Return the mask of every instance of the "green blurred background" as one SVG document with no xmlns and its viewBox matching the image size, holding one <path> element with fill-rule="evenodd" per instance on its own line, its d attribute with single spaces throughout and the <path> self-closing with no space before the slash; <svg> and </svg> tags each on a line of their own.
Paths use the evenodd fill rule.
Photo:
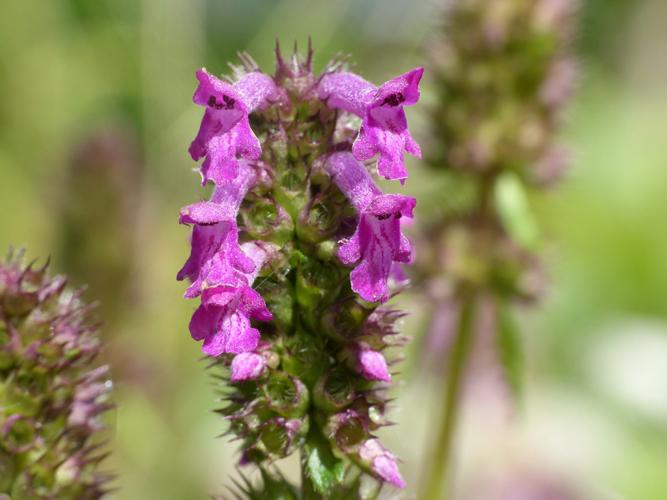
<svg viewBox="0 0 667 500">
<path fill-rule="evenodd" d="M 202 66 L 220 74 L 240 50 L 248 50 L 266 71 L 272 71 L 272 50 L 277 36 L 287 48 L 312 36 L 319 68 L 337 52 L 350 53 L 362 75 L 378 83 L 423 62 L 422 47 L 439 27 L 440 6 L 436 0 L 300 0 L 4 0 L 0 8 L 0 248 L 25 244 L 31 257 L 51 257 L 55 270 L 72 272 L 74 284 L 91 283 L 90 298 L 101 298 L 118 407 L 112 426 L 113 457 L 108 465 L 119 474 L 117 499 L 196 499 L 221 491 L 234 471 L 235 444 L 216 438 L 225 424 L 211 412 L 217 401 L 196 344 L 189 337 L 186 324 L 195 304 L 182 299 L 183 286 L 174 276 L 187 255 L 187 230 L 176 223 L 178 208 L 203 196 L 186 150 L 197 129 L 201 111 L 191 103 L 195 70 Z M 663 0 L 587 0 L 582 4 L 579 49 L 582 73 L 563 137 L 574 151 L 574 162 L 560 187 L 534 200 L 548 243 L 546 250 L 551 289 L 540 309 L 523 317 L 527 358 L 525 396 L 521 407 L 510 411 L 500 396 L 480 385 L 469 392 L 456 472 L 461 498 L 494 499 L 493 485 L 515 481 L 549 481 L 567 485 L 590 499 L 664 500 L 667 496 L 667 124 L 667 2 Z M 415 498 L 438 387 L 429 374 L 407 369 L 395 392 L 400 404 L 393 417 L 400 423 L 383 433 L 388 445 L 403 458 L 408 489 L 389 498 Z M 403 332 L 417 337 L 424 322 L 416 299 L 403 302 L 412 312 Z M 408 190 L 418 195 L 428 190 L 418 162 L 412 160 Z M 418 108 L 408 111 L 417 140 L 426 123 Z M 430 102 L 427 77 L 423 102 Z"/>
</svg>

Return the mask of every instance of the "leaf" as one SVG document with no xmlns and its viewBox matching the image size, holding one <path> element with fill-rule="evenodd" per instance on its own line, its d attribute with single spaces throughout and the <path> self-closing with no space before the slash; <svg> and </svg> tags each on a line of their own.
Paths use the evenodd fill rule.
<svg viewBox="0 0 667 500">
<path fill-rule="evenodd" d="M 510 389 L 515 400 L 520 399 L 521 391 L 521 383 L 523 367 L 523 357 L 521 345 L 520 333 L 511 313 L 510 306 L 501 302 L 498 306 L 498 333 L 497 338 L 498 356 L 505 380 Z"/>
<path fill-rule="evenodd" d="M 495 190 L 495 204 L 504 225 L 512 238 L 526 248 L 533 249 L 539 244 L 539 230 L 524 187 L 519 178 L 516 174 L 505 172 L 498 180 Z"/>
<path fill-rule="evenodd" d="M 344 480 L 345 472 L 345 465 L 343 461 L 335 457 L 332 452 L 329 443 L 322 437 L 312 432 L 306 441 L 305 450 L 305 465 L 307 476 L 311 481 L 316 492 L 321 495 L 328 495 L 334 487 Z"/>
</svg>

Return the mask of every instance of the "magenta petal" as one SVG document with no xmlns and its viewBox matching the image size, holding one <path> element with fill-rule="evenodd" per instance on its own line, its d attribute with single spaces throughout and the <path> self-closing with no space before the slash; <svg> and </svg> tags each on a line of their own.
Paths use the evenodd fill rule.
<svg viewBox="0 0 667 500">
<path fill-rule="evenodd" d="M 209 140 L 206 158 L 201 169 L 202 183 L 206 184 L 209 180 L 219 185 L 237 178 L 239 170 L 239 159 L 256 160 L 261 156 L 261 147 L 257 138 L 250 128 L 247 118 L 243 118 L 228 132 L 216 136 Z"/>
<path fill-rule="evenodd" d="M 189 328 L 192 338 L 199 341 L 205 339 L 215 328 L 218 318 L 216 312 L 219 312 L 212 308 L 210 309 L 201 304 L 194 313 L 189 324 Z"/>
<path fill-rule="evenodd" d="M 229 218 L 227 211 L 224 206 L 217 203 L 207 202 L 201 202 L 189 205 L 181 209 L 179 217 L 179 223 L 184 224 L 189 224 L 210 225 L 220 222 Z"/>
<path fill-rule="evenodd" d="M 282 96 L 274 81 L 270 76 L 260 72 L 254 71 L 245 74 L 235 83 L 233 87 L 245 104 L 249 112 L 259 109 L 262 109 L 272 102 L 280 100 Z"/>
<path fill-rule="evenodd" d="M 413 211 L 416 204 L 416 198 L 398 194 L 387 194 L 376 197 L 366 208 L 366 212 L 374 215 L 382 220 L 392 217 L 396 219 L 403 217 L 413 218 Z"/>
<path fill-rule="evenodd" d="M 410 262 L 412 255 L 411 244 L 401 232 L 400 221 L 403 217 L 411 217 L 416 202 L 414 198 L 396 194 L 376 196 L 360 215 L 359 223 L 355 234 L 339 248 L 338 257 L 344 264 L 351 264 L 360 261 L 350 276 L 352 289 L 365 300 L 373 302 L 388 300 L 389 291 L 387 283 L 393 267 L 394 262 Z"/>
<path fill-rule="evenodd" d="M 360 132 L 353 145 L 353 155 L 360 160 L 369 160 L 379 153 L 378 172 L 387 179 L 404 181 L 408 175 L 404 163 L 403 155 L 404 151 L 421 158 L 421 150 L 408 131 L 407 121 L 403 107 L 416 103 L 419 98 L 419 85 L 423 72 L 423 68 L 417 68 L 383 84 L 377 91 L 367 106 Z"/>
<path fill-rule="evenodd" d="M 191 280 L 191 285 L 186 292 L 185 296 L 191 298 L 200 294 L 202 289 L 224 285 L 237 286 L 247 283 L 247 278 L 241 273 L 251 273 L 255 268 L 255 263 L 241 251 L 238 245 L 238 230 L 234 222 L 225 221 L 212 225 L 196 225 L 193 230 L 191 255 L 188 260 L 178 274 L 177 279 L 181 280 L 187 277 Z"/>
<path fill-rule="evenodd" d="M 248 380 L 253 380 L 259 377 L 263 372 L 266 366 L 266 362 L 262 356 L 258 354 L 250 352 L 238 354 L 233 358 L 231 365 L 231 374 L 230 379 L 232 382 L 236 382 Z"/>
<path fill-rule="evenodd" d="M 384 83 L 377 91 L 372 102 L 372 106 L 392 105 L 396 106 L 414 105 L 419 99 L 420 95 L 419 88 L 419 84 L 424 72 L 424 68 L 418 67 Z"/>
<path fill-rule="evenodd" d="M 238 311 L 235 311 L 230 314 L 224 316 L 221 325 L 221 330 L 225 332 L 226 340 L 224 347 L 224 352 L 233 353 L 241 353 L 255 350 L 258 345 L 260 337 L 260 332 L 256 329 L 251 327 L 249 319 L 242 313 Z M 206 341 L 203 348 L 206 353 Z"/>
<path fill-rule="evenodd" d="M 385 358 L 380 352 L 363 348 L 358 351 L 358 361 L 361 375 L 370 380 L 375 380 L 389 382 L 391 378 Z"/>
<path fill-rule="evenodd" d="M 241 353 L 255 350 L 259 342 L 260 334 L 258 330 L 251 327 L 249 320 L 242 311 L 236 309 L 236 300 L 224 305 L 211 304 L 207 305 L 202 304 L 194 314 L 190 324 L 191 334 L 195 340 L 205 339 L 201 351 L 210 356 L 218 356 L 224 353 Z"/>
<path fill-rule="evenodd" d="M 222 129 L 221 125 L 212 117 L 210 113 L 205 112 L 203 117 L 197 134 L 190 146 L 188 151 L 194 161 L 197 161 L 206 155 L 206 154 L 210 140 Z"/>
<path fill-rule="evenodd" d="M 246 314 L 253 319 L 261 321 L 271 321 L 273 318 L 272 313 L 269 311 L 263 298 L 257 291 L 249 287 L 244 288 L 241 300 L 241 306 Z"/>
<path fill-rule="evenodd" d="M 375 183 L 363 164 L 360 163 L 350 152 L 332 153 L 327 162 L 327 169 L 335 182 L 339 188 L 346 196 L 358 211 L 363 211 L 370 202 L 383 193 Z"/>
<path fill-rule="evenodd" d="M 216 136 L 209 141 L 208 148 L 208 153 L 201 167 L 202 186 L 211 181 L 217 185 L 233 179 L 238 175 L 238 161 L 231 131 L 228 133 Z"/>
<path fill-rule="evenodd" d="M 376 473 L 377 475 L 387 482 L 399 488 L 405 488 L 406 484 L 401 475 L 396 460 L 390 456 L 383 455 L 376 458 L 373 462 L 372 468 Z"/>
<path fill-rule="evenodd" d="M 378 172 L 385 178 L 391 180 L 403 180 L 407 178 L 408 174 L 404 164 L 404 151 L 422 154 L 418 146 L 414 141 L 406 128 L 397 131 L 374 124 L 365 119 L 359 134 L 353 145 L 352 152 L 357 160 L 369 160 L 379 153 Z"/>
<path fill-rule="evenodd" d="M 191 240 L 191 254 L 177 276 L 178 281 L 188 278 L 192 283 L 198 279 L 202 267 L 207 260 L 211 259 L 220 246 L 228 225 L 222 224 L 214 225 L 197 225 L 193 228 Z"/>
<path fill-rule="evenodd" d="M 411 244 L 409 240 L 405 235 L 401 234 L 399 247 L 395 254 L 394 259 L 397 262 L 408 263 L 406 264 L 413 263 L 414 257 Z M 400 274 L 405 275 L 402 271 L 397 271 L 396 277 Z M 401 268 L 397 265 L 393 267 Z"/>
<path fill-rule="evenodd" d="M 343 243 L 340 247 L 338 251 L 338 256 L 342 263 L 347 264 L 352 264 L 358 261 L 361 257 L 361 250 L 358 232 L 356 232 L 351 238 Z"/>
<path fill-rule="evenodd" d="M 217 357 L 225 353 L 225 335 L 220 331 L 216 331 L 210 334 L 204 339 L 204 343 L 202 345 L 202 351 L 203 353 L 213 357 Z"/>
<path fill-rule="evenodd" d="M 378 88 L 357 75 L 347 72 L 336 72 L 327 74 L 322 77 L 318 86 L 318 95 L 320 99 L 326 101 L 328 106 L 335 109 L 339 108 L 362 117 L 365 115 L 367 106 L 370 104 L 377 89 Z"/>
<path fill-rule="evenodd" d="M 391 266 L 391 258 L 381 253 L 382 247 L 374 247 L 375 252 L 370 253 L 352 272 L 350 276 L 352 290 L 359 294 L 365 300 L 371 302 L 385 302 L 388 298 L 389 292 L 387 283 Z"/>
<path fill-rule="evenodd" d="M 247 116 L 248 111 L 241 98 L 230 84 L 222 81 L 211 75 L 204 69 L 199 69 L 196 73 L 199 84 L 193 96 L 193 100 L 196 104 L 207 107 L 207 111 L 216 122 L 220 124 L 220 128 L 219 133 L 223 133 L 231 129 L 243 116 Z"/>
</svg>

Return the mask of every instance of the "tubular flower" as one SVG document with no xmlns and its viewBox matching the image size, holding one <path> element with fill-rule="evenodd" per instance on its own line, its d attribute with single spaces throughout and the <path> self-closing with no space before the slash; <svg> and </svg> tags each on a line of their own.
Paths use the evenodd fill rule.
<svg viewBox="0 0 667 500">
<path fill-rule="evenodd" d="M 399 180 L 403 183 L 407 177 L 407 171 L 404 165 L 403 155 L 405 151 L 421 159 L 421 149 L 409 132 L 406 118 L 403 107 L 416 104 L 419 99 L 419 83 L 423 74 L 423 68 L 416 68 L 385 83 L 378 88 L 355 74 L 344 72 L 325 74 L 318 87 L 319 96 L 332 108 L 339 108 L 363 118 L 360 132 L 352 147 L 352 152 L 357 160 L 368 160 L 379 154 L 378 171 L 386 179 Z"/>
<path fill-rule="evenodd" d="M 415 199 L 382 192 L 354 152 L 370 157 L 372 147 L 380 154 L 379 171 L 387 177 L 405 179 L 402 150 L 419 152 L 408 132 L 402 106 L 416 103 L 422 69 L 414 70 L 377 88 L 334 62 L 318 77 L 311 72 L 311 52 L 305 60 L 295 54 L 286 62 L 278 49 L 275 76 L 263 74 L 245 54 L 243 68 L 235 68 L 236 83 L 225 83 L 200 70 L 195 102 L 206 107 L 201 129 L 190 150 L 194 159 L 206 156 L 201 175 L 216 184 L 211 199 L 182 209 L 179 222 L 193 225 L 190 256 L 177 278 L 191 281 L 185 297 L 201 299 L 190 321 L 190 334 L 224 372 L 231 385 L 227 403 L 219 412 L 229 420 L 229 433 L 242 442 L 241 464 L 255 464 L 262 472 L 263 486 L 247 484 L 254 497 L 269 498 L 298 490 L 268 465 L 296 451 L 302 455 L 303 481 L 299 497 L 354 498 L 360 493 L 359 471 L 399 487 L 404 486 L 393 455 L 378 446 L 372 433 L 387 423 L 385 416 L 393 348 L 404 342 L 393 327 L 401 313 L 380 305 L 406 281 L 397 264 L 412 261 L 411 245 L 401 231 L 401 221 L 412 216 Z M 341 108 L 363 117 L 362 132 L 350 128 L 349 117 L 332 109 Z"/>
<path fill-rule="evenodd" d="M 208 288 L 203 292 L 202 303 L 195 312 L 190 323 L 190 332 L 194 340 L 204 340 L 202 349 L 204 353 L 214 357 L 226 353 L 242 353 L 252 351 L 257 347 L 260 337 L 259 331 L 250 326 L 250 319 L 262 321 L 270 321 L 272 316 L 260 294 L 250 287 L 257 273 L 256 271 L 240 277 L 245 282 L 239 282 L 236 276 L 229 282 L 220 282 L 215 286 Z M 251 257 L 255 269 L 260 269 L 266 257 L 266 252 L 253 243 L 247 243 L 242 246 Z"/>
<path fill-rule="evenodd" d="M 359 164 L 350 153 L 337 153 L 330 157 L 328 167 L 336 183 L 360 214 L 358 226 L 353 236 L 340 247 L 339 256 L 343 263 L 352 264 L 361 261 L 351 273 L 352 289 L 367 301 L 387 301 L 389 291 L 387 284 L 394 262 L 410 262 L 412 253 L 410 243 L 401 231 L 400 222 L 402 217 L 413 218 L 413 210 L 416 203 L 415 198 L 394 194 L 385 195 L 375 184 L 363 165 Z"/>
<path fill-rule="evenodd" d="M 238 242 L 238 229 L 236 220 L 240 205 L 248 190 L 255 180 L 255 176 L 252 170 L 246 163 L 242 163 L 239 175 L 231 181 L 216 188 L 210 201 L 197 203 L 183 208 L 178 221 L 183 224 L 194 224 L 191 242 L 192 246 L 191 255 L 177 275 L 178 280 L 189 278 L 191 285 L 184 296 L 191 298 L 200 295 L 202 290 L 221 284 L 232 285 L 246 282 L 245 274 L 253 272 L 256 266 L 250 258 L 241 251 Z"/>
<path fill-rule="evenodd" d="M 273 100 L 279 99 L 278 89 L 272 79 L 267 75 L 257 72 L 249 72 L 233 85 L 228 84 L 209 74 L 204 68 L 196 72 L 199 84 L 193 97 L 193 102 L 206 108 L 199 130 L 189 149 L 191 157 L 196 161 L 206 156 L 201 171 L 203 184 L 210 180 L 217 184 L 235 178 L 238 173 L 238 158 L 257 160 L 261 154 L 259 142 L 249 126 L 248 115 L 255 110 L 260 109 Z"/>
</svg>

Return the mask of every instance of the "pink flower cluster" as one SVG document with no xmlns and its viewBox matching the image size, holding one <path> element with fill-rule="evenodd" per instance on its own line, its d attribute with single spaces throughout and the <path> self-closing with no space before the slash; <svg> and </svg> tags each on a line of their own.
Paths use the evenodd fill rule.
<svg viewBox="0 0 667 500">
<path fill-rule="evenodd" d="M 267 322 L 274 318 L 264 299 L 252 285 L 265 264 L 281 251 L 275 244 L 262 241 L 240 242 L 237 221 L 241 206 L 248 193 L 257 185 L 262 171 L 262 181 L 273 181 L 272 167 L 262 160 L 262 146 L 250 126 L 249 115 L 276 106 L 278 115 L 290 107 L 290 95 L 271 77 L 258 71 L 248 71 L 234 83 L 223 82 L 202 69 L 196 73 L 199 83 L 192 100 L 205 109 L 199 130 L 189 149 L 193 161 L 203 160 L 200 171 L 203 184 L 212 183 L 214 188 L 210 199 L 182 208 L 179 223 L 192 225 L 191 254 L 177 276 L 178 280 L 188 279 L 190 284 L 185 293 L 186 298 L 200 298 L 201 302 L 192 317 L 189 328 L 193 339 L 201 342 L 204 354 L 215 357 L 226 353 L 235 355 L 231 363 L 232 382 L 255 379 L 268 370 L 260 334 L 250 321 Z M 359 219 L 353 235 L 339 242 L 337 255 L 342 264 L 354 267 L 350 274 L 351 289 L 367 302 L 384 302 L 389 299 L 389 278 L 404 279 L 399 265 L 412 261 L 412 246 L 401 230 L 401 223 L 414 215 L 415 199 L 404 195 L 383 193 L 362 162 L 377 158 L 377 171 L 383 177 L 403 183 L 408 176 L 404 163 L 404 152 L 420 157 L 422 152 L 408 130 L 404 107 L 417 103 L 422 69 L 417 68 L 377 87 L 352 73 L 331 70 L 312 82 L 307 99 L 321 102 L 329 108 L 356 115 L 363 121 L 354 143 L 337 144 L 324 154 L 325 169 L 356 211 Z M 387 362 L 381 352 L 362 342 L 351 343 L 350 357 L 358 374 L 369 380 L 389 382 L 391 378 Z M 370 439 L 359 458 L 375 471 L 379 477 L 398 486 L 403 485 L 394 457 Z"/>
</svg>

